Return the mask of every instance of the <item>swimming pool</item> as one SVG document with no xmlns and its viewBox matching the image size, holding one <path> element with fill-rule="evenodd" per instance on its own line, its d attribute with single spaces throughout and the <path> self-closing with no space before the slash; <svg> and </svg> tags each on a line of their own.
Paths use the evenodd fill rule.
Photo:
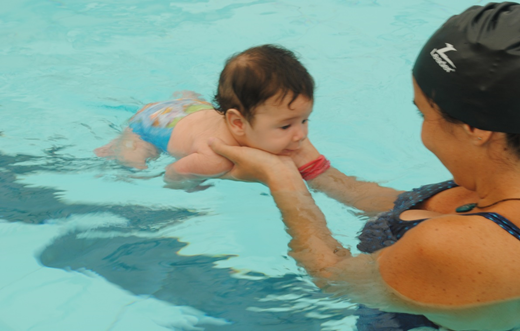
<svg viewBox="0 0 520 331">
<path fill-rule="evenodd" d="M 413 112 L 410 72 L 415 56 L 427 37 L 449 16 L 482 1 L 412 0 L 233 1 L 229 0 L 153 1 L 138 0 L 93 2 L 79 1 L 4 0 L 0 5 L 0 179 L 0 330 L 354 330 L 356 304 L 318 292 L 306 275 L 287 254 L 287 237 L 278 211 L 263 185 L 214 180 L 210 189 L 195 193 L 164 189 L 161 178 L 134 178 L 158 174 L 171 160 L 164 155 L 145 171 L 136 172 L 95 157 L 91 151 L 115 137 L 131 114 L 148 102 L 167 99 L 174 90 L 195 90 L 210 99 L 226 56 L 254 45 L 276 42 L 297 52 L 317 82 L 316 102 L 310 125 L 310 138 L 338 169 L 350 174 L 402 189 L 447 179 L 449 174 L 419 142 L 419 118 Z M 354 248 L 356 233 L 364 223 L 353 211 L 319 194 L 314 194 L 337 239 Z"/>
</svg>

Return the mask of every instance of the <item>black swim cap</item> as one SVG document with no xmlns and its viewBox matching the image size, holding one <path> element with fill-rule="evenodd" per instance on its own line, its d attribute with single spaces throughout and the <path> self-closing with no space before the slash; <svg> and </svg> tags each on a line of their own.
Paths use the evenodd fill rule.
<svg viewBox="0 0 520 331">
<path fill-rule="evenodd" d="M 480 129 L 499 132 L 520 133 L 520 4 L 511 2 L 491 3 L 485 6 L 473 6 L 459 15 L 453 16 L 438 30 L 433 35 L 420 52 L 413 69 L 413 74 L 419 86 L 427 97 L 433 100 L 444 112 L 465 123 Z"/>
</svg>

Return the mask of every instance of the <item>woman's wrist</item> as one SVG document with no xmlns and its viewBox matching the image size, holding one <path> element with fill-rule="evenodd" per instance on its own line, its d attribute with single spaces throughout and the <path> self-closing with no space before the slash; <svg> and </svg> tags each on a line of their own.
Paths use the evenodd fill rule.
<svg viewBox="0 0 520 331">
<path fill-rule="evenodd" d="M 295 165 L 299 168 L 318 158 L 320 155 L 319 151 L 316 149 L 308 139 L 306 139 L 303 143 L 301 148 L 295 152 L 291 156 L 292 159 Z"/>
<path fill-rule="evenodd" d="M 330 161 L 322 155 L 304 165 L 298 168 L 298 170 L 304 180 L 308 181 L 313 179 L 317 177 L 326 171 L 330 168 Z"/>
<path fill-rule="evenodd" d="M 267 175 L 267 179 L 265 184 L 270 188 L 271 192 L 284 191 L 307 191 L 307 188 L 298 170 L 291 161 L 290 163 L 282 163 L 281 166 L 276 169 L 271 169 Z"/>
</svg>

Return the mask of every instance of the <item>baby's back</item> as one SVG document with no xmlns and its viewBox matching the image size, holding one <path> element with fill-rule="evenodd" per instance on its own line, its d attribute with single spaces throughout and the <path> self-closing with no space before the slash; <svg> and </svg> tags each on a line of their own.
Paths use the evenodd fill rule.
<svg viewBox="0 0 520 331">
<path fill-rule="evenodd" d="M 209 137 L 217 137 L 235 146 L 236 142 L 232 137 L 228 130 L 223 116 L 212 109 L 205 109 L 191 114 L 185 117 L 177 123 L 171 135 L 168 146 L 168 153 L 177 158 L 183 157 L 193 153 L 206 153 L 211 151 L 207 143 Z"/>
<path fill-rule="evenodd" d="M 186 179 L 190 181 L 194 180 L 199 181 L 204 178 L 210 178 L 219 177 L 229 171 L 233 165 L 230 161 L 217 154 L 209 147 L 208 142 L 209 138 L 214 137 L 219 138 L 231 145 L 237 145 L 227 127 L 224 117 L 218 113 L 213 109 L 205 109 L 189 115 L 182 119 L 175 127 L 171 135 L 168 147 L 168 152 L 178 160 L 166 168 L 165 178 L 171 185 L 174 182 L 184 189 L 184 182 Z"/>
</svg>

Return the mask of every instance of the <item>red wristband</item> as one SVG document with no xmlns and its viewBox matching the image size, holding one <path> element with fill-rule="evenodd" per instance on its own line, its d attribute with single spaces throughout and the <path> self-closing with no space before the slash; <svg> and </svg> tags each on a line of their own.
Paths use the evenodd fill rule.
<svg viewBox="0 0 520 331">
<path fill-rule="evenodd" d="M 317 159 L 310 162 L 298 168 L 298 169 L 304 180 L 311 180 L 315 178 L 330 168 L 330 161 L 326 159 L 322 154 Z"/>
</svg>

